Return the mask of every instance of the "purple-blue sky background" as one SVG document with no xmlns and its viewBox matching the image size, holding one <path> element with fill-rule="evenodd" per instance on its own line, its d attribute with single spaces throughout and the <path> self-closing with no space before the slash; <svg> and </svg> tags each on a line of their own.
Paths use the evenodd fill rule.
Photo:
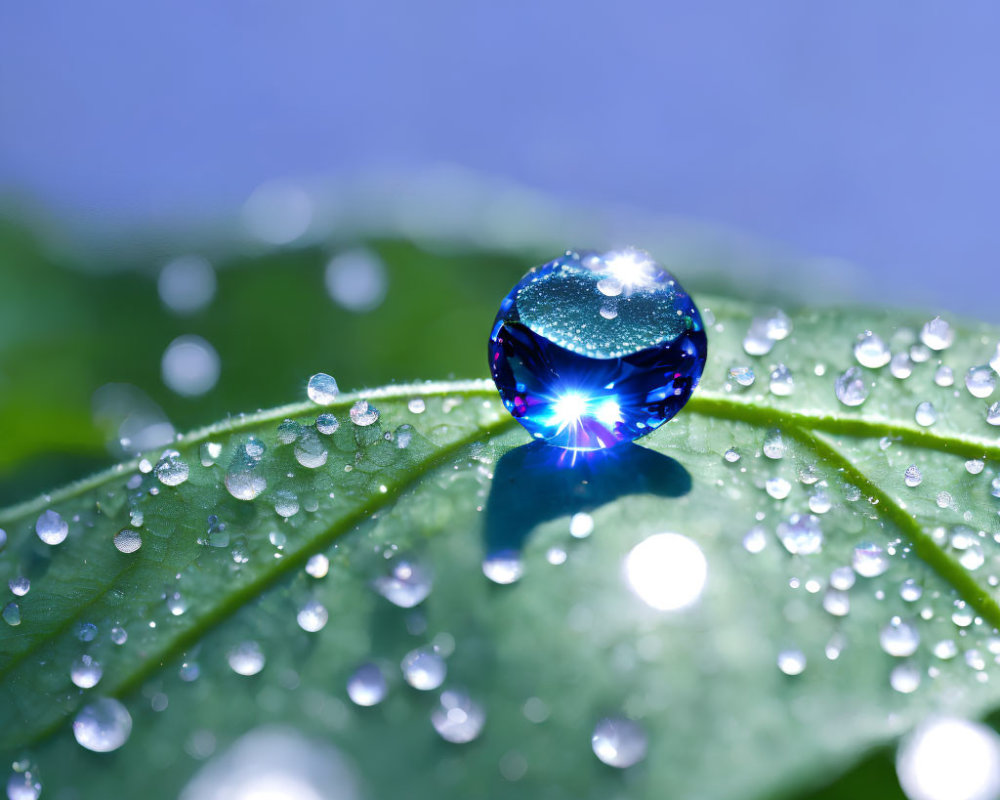
<svg viewBox="0 0 1000 800">
<path fill-rule="evenodd" d="M 997 204 L 1000 175 L 1000 5 L 990 0 L 949 3 L 920 0 L 851 0 L 835 3 L 718 0 L 703 2 L 412 2 L 346 3 L 329 0 L 176 0 L 57 2 L 36 0 L 0 6 L 0 194 L 33 199 L 50 212 L 107 228 L 234 216 L 256 185 L 275 177 L 339 179 L 445 163 L 507 178 L 573 205 L 621 207 L 712 222 L 814 256 L 850 259 L 862 268 L 858 296 L 873 303 L 895 296 L 1000 321 Z"/>
</svg>

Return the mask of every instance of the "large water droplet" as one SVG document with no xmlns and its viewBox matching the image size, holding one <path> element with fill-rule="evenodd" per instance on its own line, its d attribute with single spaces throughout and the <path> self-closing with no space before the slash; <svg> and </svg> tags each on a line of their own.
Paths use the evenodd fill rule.
<svg viewBox="0 0 1000 800">
<path fill-rule="evenodd" d="M 445 690 L 440 697 L 440 705 L 431 713 L 431 722 L 438 734 L 446 741 L 458 744 L 471 742 L 478 737 L 485 723 L 485 711 L 464 692 L 459 690 Z"/>
<path fill-rule="evenodd" d="M 73 733 L 78 743 L 85 748 L 94 752 L 111 752 L 121 747 L 128 740 L 132 727 L 132 718 L 124 706 L 117 700 L 110 698 L 100 698 L 82 708 L 75 717 L 73 724 Z"/>
<path fill-rule="evenodd" d="M 974 397 L 982 399 L 989 397 L 995 389 L 997 375 L 989 365 L 971 367 L 966 374 L 965 379 L 965 384 L 970 394 Z"/>
<path fill-rule="evenodd" d="M 10 776 L 7 783 L 7 794 L 8 800 L 38 800 L 41 794 L 42 789 L 42 785 L 30 770 L 22 772 L 14 771 Z"/>
<path fill-rule="evenodd" d="M 21 621 L 21 615 L 20 606 L 15 601 L 9 601 L 4 607 L 0 615 L 6 623 L 12 627 L 20 625 Z"/>
<path fill-rule="evenodd" d="M 699 311 L 674 278 L 642 252 L 629 251 L 581 256 L 573 252 L 528 273 L 503 300 L 490 338 L 489 359 L 491 372 L 506 409 L 537 439 L 572 449 L 600 449 L 643 436 L 671 418 L 687 402 L 703 371 L 707 341 Z M 609 296 L 616 296 L 615 315 L 601 314 Z"/>
<path fill-rule="evenodd" d="M 594 753 L 600 761 L 612 767 L 627 768 L 643 760 L 647 754 L 648 740 L 644 729 L 635 721 L 621 717 L 611 717 L 599 720 L 593 730 L 591 744 Z"/>
<path fill-rule="evenodd" d="M 38 518 L 35 525 L 36 535 L 46 544 L 52 546 L 60 544 L 68 537 L 68 525 L 60 514 L 50 509 L 43 512 Z"/>
</svg>

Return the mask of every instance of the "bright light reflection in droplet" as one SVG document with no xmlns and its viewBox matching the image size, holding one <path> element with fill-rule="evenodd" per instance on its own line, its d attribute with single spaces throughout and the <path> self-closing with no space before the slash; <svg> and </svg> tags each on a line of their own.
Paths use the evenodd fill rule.
<svg viewBox="0 0 1000 800">
<path fill-rule="evenodd" d="M 639 287 L 647 285 L 651 282 L 652 272 L 651 267 L 652 263 L 649 258 L 635 251 L 626 251 L 606 258 L 605 262 L 609 271 L 624 287 L 629 288 Z"/>
<path fill-rule="evenodd" d="M 562 428 L 574 425 L 587 411 L 587 400 L 580 393 L 568 392 L 558 398 L 553 405 L 553 414 L 555 422 Z"/>
<path fill-rule="evenodd" d="M 606 426 L 611 427 L 623 421 L 619 404 L 613 399 L 610 398 L 603 401 L 597 408 L 594 414 L 596 419 Z"/>
<path fill-rule="evenodd" d="M 901 787 L 910 800 L 993 800 L 1000 792 L 1000 737 L 991 729 L 981 724 L 953 718 L 932 718 L 921 725 L 903 742 L 897 755 L 896 768 Z"/>
<path fill-rule="evenodd" d="M 630 587 L 642 600 L 655 609 L 667 611 L 680 609 L 691 605 L 699 599 L 706 583 L 708 566 L 704 554 L 695 542 L 679 534 L 673 533 L 663 533 L 650 536 L 631 550 L 624 562 L 625 577 Z"/>
</svg>

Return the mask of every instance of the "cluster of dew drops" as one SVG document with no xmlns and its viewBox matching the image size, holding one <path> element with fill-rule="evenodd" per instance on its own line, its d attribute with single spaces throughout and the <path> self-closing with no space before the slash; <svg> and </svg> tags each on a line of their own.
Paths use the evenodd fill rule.
<svg viewBox="0 0 1000 800">
<path fill-rule="evenodd" d="M 429 719 L 435 731 L 447 742 L 459 744 L 475 741 L 486 723 L 485 709 L 463 688 L 445 686 L 448 660 L 456 643 L 448 633 L 440 633 L 429 643 L 407 652 L 398 665 L 405 684 L 420 692 L 441 691 Z M 124 705 L 112 697 L 95 697 L 80 708 L 71 725 L 78 744 L 92 752 L 112 752 L 127 743 L 132 729 L 132 717 Z M 371 581 L 372 588 L 393 605 L 405 609 L 415 609 L 430 593 L 434 582 L 429 568 L 411 557 L 396 557 L 395 547 L 387 551 L 388 570 Z M 647 736 L 638 724 L 624 717 L 604 717 L 594 727 L 591 743 L 595 756 L 610 766 L 628 767 L 645 757 Z M 310 425 L 288 418 L 275 427 L 278 446 L 292 446 L 296 461 L 304 468 L 315 469 L 326 465 L 329 452 L 325 439 L 340 430 L 340 419 L 324 411 Z M 268 487 L 262 466 L 268 449 L 260 439 L 252 435 L 237 446 L 224 475 L 225 488 L 236 500 L 255 501 Z M 147 458 L 140 459 L 137 472 L 125 485 L 131 491 L 142 491 L 145 475 L 156 479 L 148 494 L 155 495 L 188 482 L 193 468 L 176 449 L 166 449 L 155 463 Z M 392 681 L 383 659 L 369 659 L 355 668 L 345 684 L 346 696 L 359 707 L 376 706 L 388 697 Z M 405 451 L 415 433 L 408 423 L 383 436 L 375 425 L 381 415 L 375 406 L 361 398 L 350 407 L 348 417 L 358 432 L 369 428 Z M 230 648 L 226 655 L 230 667 L 237 675 L 254 676 L 265 668 L 267 657 L 260 643 L 247 639 Z M 6 787 L 10 800 L 36 800 L 43 788 L 35 768 L 28 760 L 15 762 Z M 206 532 L 197 542 L 210 548 L 229 548 L 237 566 L 250 560 L 247 542 L 231 538 L 224 522 L 210 514 Z M 52 508 L 44 510 L 34 522 L 37 539 L 54 548 L 70 536 L 70 523 L 81 523 L 79 514 L 68 520 Z M 118 552 L 131 556 L 143 547 L 144 512 L 136 505 L 131 506 L 129 525 L 116 532 L 111 542 Z M 103 666 L 94 656 L 83 652 L 68 668 L 73 685 L 89 693 L 102 682 Z M 508 584 L 520 579 L 522 569 L 518 557 L 501 555 L 484 559 L 483 574 L 495 583 Z M 314 635 L 325 628 L 330 612 L 313 596 L 299 605 L 295 620 L 303 631 Z M 308 398 L 318 406 L 331 406 L 341 395 L 334 377 L 321 373 L 311 377 L 307 385 Z M 319 508 L 316 500 L 302 502 L 290 491 L 273 492 L 274 513 L 285 519 Z M 8 588 L 15 597 L 2 608 L 2 619 L 13 628 L 22 623 L 19 600 L 32 588 L 26 576 L 11 578 Z M 304 570 L 312 581 L 324 580 L 330 568 L 329 558 L 320 552 L 309 557 Z M 224 452 L 221 444 L 209 441 L 200 446 L 198 463 L 204 468 L 214 467 Z M 579 513 L 572 518 L 568 531 L 574 539 L 585 539 L 595 527 L 589 514 Z M 540 698 L 530 697 L 522 709 L 527 720 L 538 723 L 548 718 L 548 708 Z M 187 610 L 187 602 L 180 592 L 167 591 L 163 597 L 169 614 L 181 617 Z M 75 636 L 84 644 L 95 641 L 99 632 L 94 623 L 80 623 Z M 190 682 L 201 676 L 195 660 L 185 660 L 179 668 L 180 679 Z M 524 773 L 527 763 L 509 757 L 502 770 L 514 781 Z M 126 629 L 117 624 L 109 631 L 112 644 L 123 647 L 129 641 Z M 279 530 L 268 535 L 278 559 L 287 541 Z M 567 560 L 565 549 L 552 547 L 546 559 L 555 566 Z M 416 416 L 426 411 L 426 400 L 413 396 L 406 406 Z M 167 708 L 166 696 L 153 697 L 153 707 Z M 442 407 L 447 412 L 460 401 L 444 399 Z M 6 543 L 6 533 L 0 529 L 0 551 Z"/>
<path fill-rule="evenodd" d="M 918 364 L 930 361 L 932 354 L 947 350 L 954 342 L 955 332 L 948 322 L 938 317 L 927 322 L 916 336 L 911 330 L 895 337 L 904 344 L 894 355 L 883 339 L 868 329 L 858 335 L 852 352 L 859 365 L 851 366 L 834 380 L 833 390 L 839 402 L 848 408 L 863 405 L 874 384 L 864 370 L 879 370 L 887 366 L 894 379 L 907 380 Z M 922 641 L 916 618 L 931 620 L 936 612 L 929 606 L 915 610 L 924 595 L 923 587 L 910 576 L 899 581 L 897 590 L 903 603 L 915 609 L 910 618 L 893 614 L 879 632 L 879 643 L 885 652 L 899 660 L 888 677 L 892 688 L 905 694 L 917 691 L 925 674 L 933 679 L 941 673 L 934 665 L 925 670 L 913 659 Z M 822 595 L 822 608 L 833 617 L 844 617 L 851 611 L 850 591 L 858 579 L 877 579 L 888 571 L 897 552 L 905 557 L 909 549 L 897 540 L 883 546 L 866 540 L 855 545 L 850 563 L 834 569 L 826 580 L 792 578 L 791 587 Z M 808 464 L 799 470 L 799 482 L 811 488 L 807 513 L 793 513 L 776 525 L 774 533 L 783 547 L 795 557 L 820 553 L 824 540 L 821 518 L 832 508 L 828 482 L 820 479 L 816 468 Z M 974 572 L 986 562 L 981 540 L 986 534 L 961 525 L 951 530 L 937 526 L 930 534 L 939 544 L 949 547 L 963 568 Z M 742 343 L 745 353 L 763 357 L 792 332 L 792 321 L 780 310 L 753 320 Z M 974 399 L 987 400 L 994 392 L 1000 367 L 1000 342 L 988 363 L 969 366 L 964 373 L 965 388 Z M 985 639 L 985 646 L 965 649 L 964 659 L 980 681 L 987 681 L 987 661 L 1000 662 L 1000 637 L 995 631 Z M 794 392 L 794 378 L 789 368 L 779 363 L 771 367 L 769 389 L 773 395 L 786 396 Z M 800 675 L 806 668 L 806 654 L 791 647 L 777 654 L 777 667 L 788 676 Z M 984 623 L 963 600 L 954 600 L 951 619 L 962 638 L 973 625 Z M 756 379 L 752 365 L 733 365 L 728 371 L 729 391 L 752 387 Z M 768 432 L 761 451 L 767 459 L 781 460 L 787 446 L 779 430 Z M 761 553 L 771 538 L 762 524 L 747 532 L 742 542 L 748 553 Z M 960 649 L 952 637 L 933 642 L 929 648 L 937 660 L 948 661 L 958 657 Z M 766 479 L 764 489 L 772 499 L 782 501 L 791 494 L 792 482 L 781 476 Z M 931 401 L 921 401 L 913 411 L 916 424 L 929 428 L 939 417 Z M 953 368 L 938 362 L 933 381 L 940 387 L 952 387 L 955 381 Z M 900 477 L 904 485 L 912 490 L 924 481 L 918 465 L 909 465 Z M 846 640 L 838 634 L 826 645 L 825 654 L 832 661 L 839 657 Z M 1000 426 L 1000 400 L 987 407 L 986 422 Z M 982 474 L 986 465 L 982 459 L 968 459 L 964 466 L 970 475 Z M 850 483 L 843 488 L 846 501 L 859 501 L 862 492 Z M 954 505 L 950 494 L 942 491 L 935 500 L 942 509 Z M 742 455 L 732 447 L 723 456 L 726 462 L 737 465 Z M 991 496 L 1000 498 L 1000 477 L 994 479 L 990 489 Z M 876 600 L 886 599 L 886 588 L 880 584 L 875 591 Z M 818 378 L 826 375 L 826 366 L 818 363 L 813 371 Z M 884 451 L 893 445 L 888 436 L 879 443 Z M 989 576 L 990 586 L 1000 585 L 1000 578 Z"/>
</svg>

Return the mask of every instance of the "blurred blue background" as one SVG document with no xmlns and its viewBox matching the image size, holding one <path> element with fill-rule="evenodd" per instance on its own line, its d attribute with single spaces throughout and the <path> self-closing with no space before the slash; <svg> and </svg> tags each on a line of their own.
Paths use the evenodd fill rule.
<svg viewBox="0 0 1000 800">
<path fill-rule="evenodd" d="M 918 304 L 1000 320 L 995 291 L 1000 230 L 995 220 L 1000 161 L 997 155 L 1000 4 L 895 0 L 824 3 L 715 1 L 697 3 L 457 2 L 416 3 L 400 0 L 377 3 L 153 0 L 139 4 L 108 0 L 74 3 L 34 0 L 0 7 L 0 193 L 20 206 L 90 230 L 115 231 L 233 219 L 258 184 L 275 177 L 324 182 L 333 187 L 375 175 L 404 191 L 412 171 L 448 164 L 541 192 L 555 204 L 607 213 L 700 221 L 823 260 L 808 269 L 838 271 L 841 258 L 858 265 L 850 280 L 857 298 L 873 303 Z"/>
</svg>

